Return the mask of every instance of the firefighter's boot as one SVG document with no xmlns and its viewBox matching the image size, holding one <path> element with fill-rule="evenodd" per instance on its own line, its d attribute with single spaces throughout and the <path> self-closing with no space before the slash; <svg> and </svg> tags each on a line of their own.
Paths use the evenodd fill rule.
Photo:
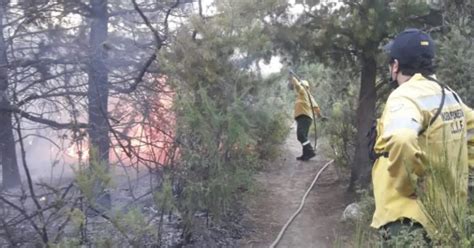
<svg viewBox="0 0 474 248">
<path fill-rule="evenodd" d="M 299 160 L 306 161 L 307 161 L 312 158 L 316 156 L 316 154 L 311 144 L 306 144 L 308 145 L 303 146 L 303 154 L 300 158 Z"/>
<path fill-rule="evenodd" d="M 303 151 L 303 154 L 297 157 L 296 156 L 296 160 L 302 160 L 304 153 Z"/>
<path fill-rule="evenodd" d="M 305 153 L 305 146 L 307 145 L 303 145 L 302 148 L 302 155 L 301 155 L 297 157 L 296 156 L 296 160 L 303 160 Z M 309 143 L 310 142 L 306 143 L 309 144 Z"/>
</svg>

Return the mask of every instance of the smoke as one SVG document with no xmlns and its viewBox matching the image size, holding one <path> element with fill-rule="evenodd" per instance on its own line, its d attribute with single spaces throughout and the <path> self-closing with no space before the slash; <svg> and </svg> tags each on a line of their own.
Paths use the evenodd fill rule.
<svg viewBox="0 0 474 248">
<path fill-rule="evenodd" d="M 156 60 L 147 70 L 135 90 L 126 94 L 120 93 L 120 89 L 126 89 L 134 84 L 148 57 L 157 52 L 153 35 L 138 14 L 133 11 L 130 1 L 109 2 L 109 13 L 126 13 L 110 15 L 107 41 L 103 44 L 107 49 L 106 64 L 109 83 L 109 104 L 107 114 L 109 119 L 111 144 L 110 159 L 111 165 L 136 166 L 143 164 L 157 166 L 165 165 L 172 154 L 175 119 L 172 110 L 173 92 L 167 85 L 167 78 L 160 73 L 160 68 Z M 75 123 L 87 123 L 87 95 L 88 73 L 90 54 L 88 45 L 90 26 L 90 18 L 53 5 L 43 5 L 41 16 L 48 17 L 43 19 L 39 18 L 31 25 L 26 28 L 18 28 L 19 23 L 14 22 L 5 26 L 5 30 L 19 30 L 10 51 L 6 52 L 12 61 L 21 57 L 22 62 L 11 70 L 9 99 L 13 105 L 25 101 L 17 107 L 32 116 L 64 124 Z M 88 138 L 86 129 L 59 129 L 32 121 L 27 118 L 20 118 L 24 138 L 26 163 L 34 180 L 47 182 L 73 177 L 75 170 L 88 163 Z M 151 22 L 162 31 L 164 13 L 169 8 L 164 5 L 156 5 L 164 9 L 145 13 Z M 6 15 L 16 15 L 27 14 L 19 6 L 17 1 L 12 1 Z M 18 164 L 24 178 L 23 160 L 16 133 L 16 140 Z M 184 22 L 182 18 L 177 17 L 170 21 L 174 26 L 169 29 L 173 32 Z M 5 39 L 11 39 L 12 32 L 5 32 Z M 210 2 L 203 5 L 206 10 Z M 140 160 L 151 160 L 147 162 L 136 162 Z M 191 11 L 185 8 L 177 11 Z M 63 5 L 71 7 L 76 5 Z"/>
<path fill-rule="evenodd" d="M 68 147 L 69 149 L 67 142 L 59 137 L 50 136 L 53 132 L 46 130 L 37 130 L 32 133 L 24 132 L 25 138 L 24 137 L 25 148 L 25 154 L 27 165 L 33 180 L 38 181 L 51 182 L 66 179 L 73 177 L 74 169 L 77 169 L 77 163 L 75 163 L 74 158 L 67 153 Z M 21 156 L 21 152 L 19 148 L 17 151 L 19 165 L 24 165 Z M 25 177 L 24 167 L 20 166 L 20 171 L 23 177 Z"/>
</svg>

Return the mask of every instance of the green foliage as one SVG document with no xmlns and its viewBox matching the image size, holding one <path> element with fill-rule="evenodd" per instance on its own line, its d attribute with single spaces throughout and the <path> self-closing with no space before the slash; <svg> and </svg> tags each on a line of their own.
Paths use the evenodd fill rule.
<svg viewBox="0 0 474 248">
<path fill-rule="evenodd" d="M 116 244 L 108 237 L 99 237 L 98 239 L 94 244 L 95 247 L 108 248 L 116 247 Z"/>
<path fill-rule="evenodd" d="M 175 207 L 175 203 L 172 190 L 172 185 L 171 181 L 167 176 L 162 184 L 161 189 L 153 193 L 153 198 L 155 205 L 159 207 L 159 208 L 163 213 L 168 211 L 172 211 Z"/>
<path fill-rule="evenodd" d="M 331 148 L 334 153 L 330 156 L 335 159 L 336 163 L 341 166 L 348 166 L 352 158 L 355 148 L 356 143 L 354 138 L 356 133 L 356 129 L 354 125 L 355 116 L 357 103 L 356 99 L 357 92 L 356 85 L 352 83 L 350 78 L 347 74 L 343 74 L 332 70 L 326 69 L 329 77 L 327 83 L 321 87 L 324 87 L 324 91 L 328 92 L 327 96 L 329 96 L 325 103 L 329 117 L 329 125 L 326 125 L 324 132 L 328 137 Z M 331 92 L 338 92 L 335 94 L 328 94 Z"/>
<path fill-rule="evenodd" d="M 253 116 L 259 117 L 255 119 L 255 125 L 259 127 L 255 132 L 256 137 L 258 137 L 256 145 L 256 151 L 261 159 L 270 160 L 276 158 L 280 151 L 280 147 L 276 145 L 278 145 L 287 137 L 289 129 L 288 128 L 288 115 L 284 113 L 273 110 L 267 110 L 271 107 L 266 108 L 268 109 L 263 108 L 258 110 Z"/>
<path fill-rule="evenodd" d="M 181 153 L 181 160 L 180 169 L 184 188 L 178 205 L 186 220 L 191 226 L 195 213 L 202 211 L 207 212 L 217 219 L 227 212 L 239 197 L 239 188 L 245 188 L 249 185 L 253 168 L 256 161 L 256 156 L 253 151 L 248 151 L 247 147 L 252 147 L 256 142 L 249 137 L 248 120 L 242 116 L 241 106 L 235 106 L 234 111 L 228 108 L 229 112 L 218 108 L 215 101 L 205 95 L 202 90 L 198 94 L 202 101 L 200 105 L 183 100 L 181 104 L 186 110 L 178 121 L 178 137 L 182 145 L 180 149 Z"/>
<path fill-rule="evenodd" d="M 353 107 L 348 103 L 341 102 L 337 102 L 332 106 L 332 111 L 330 117 L 333 124 L 328 126 L 326 130 L 329 137 L 329 141 L 333 152 L 332 156 L 335 160 L 338 165 L 343 166 L 348 166 L 351 160 L 352 155 L 354 151 L 355 146 L 355 142 L 353 138 L 356 132 L 355 127 L 351 124 L 352 119 L 354 116 L 354 112 L 351 108 Z"/>
<path fill-rule="evenodd" d="M 463 153 L 457 154 L 429 154 L 426 169 L 427 178 L 421 182 L 417 182 L 417 194 L 420 198 L 423 209 L 433 227 L 437 228 L 432 239 L 443 246 L 466 247 L 470 247 L 474 244 L 473 225 L 472 220 L 474 212 L 473 206 L 469 206 L 467 197 L 468 183 L 468 168 L 464 168 L 467 164 L 463 163 L 458 159 Z"/>
<path fill-rule="evenodd" d="M 75 179 L 77 184 L 83 195 L 92 206 L 96 205 L 97 198 L 106 193 L 106 189 L 110 187 L 112 183 L 112 178 L 107 165 L 104 164 L 97 159 L 91 159 L 88 168 L 80 168 L 79 170 L 75 171 L 76 177 Z M 92 157 L 95 157 L 96 152 L 92 147 L 91 150 Z"/>
<path fill-rule="evenodd" d="M 234 199 L 236 189 L 246 184 L 255 161 L 255 157 L 253 153 L 246 150 L 248 146 L 253 146 L 255 141 L 251 139 L 248 132 L 249 124 L 247 119 L 241 116 L 240 106 L 226 113 L 221 112 L 213 100 L 203 94 L 201 89 L 200 99 L 202 99 L 202 105 L 183 101 L 181 103 L 186 111 L 179 122 L 183 126 L 178 129 L 178 136 L 182 144 L 185 144 L 181 150 L 183 171 L 186 181 L 185 196 L 190 199 L 188 207 L 195 211 L 207 209 L 215 210 L 214 214 L 219 215 L 221 211 L 225 211 Z"/>
<path fill-rule="evenodd" d="M 57 244 L 48 244 L 47 248 L 48 247 L 55 248 L 63 248 L 76 247 L 81 247 L 80 240 L 76 238 L 64 238 Z"/>
<path fill-rule="evenodd" d="M 254 104 L 249 110 L 248 114 L 252 123 L 252 129 L 250 131 L 255 141 L 255 149 L 260 159 L 270 160 L 275 158 L 279 153 L 280 148 L 278 145 L 287 137 L 289 130 L 289 122 L 292 118 L 292 109 L 288 108 L 292 106 L 288 97 L 285 77 L 283 81 L 279 76 L 274 76 L 265 80 L 263 89 L 259 90 Z"/>
<path fill-rule="evenodd" d="M 191 20 L 192 27 L 184 27 L 178 31 L 177 41 L 168 53 L 161 54 L 162 60 L 167 62 L 164 69 L 170 77 L 176 93 L 174 108 L 176 115 L 176 138 L 179 146 L 180 160 L 176 174 L 180 190 L 175 207 L 182 213 L 185 224 L 185 237 L 189 236 L 196 216 L 204 213 L 206 217 L 217 221 L 223 218 L 233 208 L 240 197 L 241 192 L 247 190 L 252 181 L 252 175 L 257 167 L 260 158 L 270 158 L 277 154 L 277 146 L 286 137 L 288 116 L 284 107 L 285 103 L 281 93 L 281 82 L 276 76 L 263 80 L 259 72 L 253 69 L 258 62 L 265 59 L 269 39 L 261 34 L 263 25 L 245 17 L 249 13 L 243 10 L 250 7 L 249 2 L 221 1 L 218 5 L 219 11 L 226 11 L 229 15 L 216 16 L 210 20 L 203 20 L 197 17 Z M 197 31 L 196 37 L 190 35 L 193 29 Z M 257 7 L 253 13 L 259 15 Z"/>
<path fill-rule="evenodd" d="M 87 218 L 84 213 L 84 212 L 77 208 L 73 208 L 69 213 L 69 216 L 71 220 L 72 225 L 75 231 L 73 232 L 78 233 L 79 233 L 81 228 L 86 224 L 86 218 Z"/>
<path fill-rule="evenodd" d="M 142 212 L 139 208 L 132 208 L 132 209 L 124 213 L 121 211 L 116 211 L 111 221 L 116 229 L 125 237 L 126 237 L 129 244 L 134 247 L 143 247 L 151 240 L 156 242 L 157 238 L 152 239 L 158 233 L 155 229 L 146 219 Z"/>
<path fill-rule="evenodd" d="M 474 87 L 472 82 L 474 81 L 474 59 L 473 38 L 464 36 L 459 29 L 453 26 L 450 32 L 440 37 L 438 41 L 438 47 L 439 51 L 438 58 L 438 66 L 437 73 L 440 79 L 455 90 L 462 98 L 464 102 L 470 106 L 474 106 Z"/>
</svg>

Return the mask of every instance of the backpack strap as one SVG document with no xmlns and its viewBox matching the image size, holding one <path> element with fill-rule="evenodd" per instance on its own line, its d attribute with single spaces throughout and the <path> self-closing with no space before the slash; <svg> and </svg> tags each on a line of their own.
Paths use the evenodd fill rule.
<svg viewBox="0 0 474 248">
<path fill-rule="evenodd" d="M 442 84 L 437 80 L 430 76 L 428 76 L 422 75 L 426 78 L 431 81 L 433 81 L 435 82 L 441 87 L 442 91 L 442 98 L 439 106 L 433 117 L 430 120 L 429 125 L 418 132 L 418 136 L 422 135 L 427 129 L 430 126 L 434 123 L 440 114 L 444 105 L 446 96 L 446 88 L 444 84 Z M 456 99 L 457 101 L 457 98 Z"/>
</svg>

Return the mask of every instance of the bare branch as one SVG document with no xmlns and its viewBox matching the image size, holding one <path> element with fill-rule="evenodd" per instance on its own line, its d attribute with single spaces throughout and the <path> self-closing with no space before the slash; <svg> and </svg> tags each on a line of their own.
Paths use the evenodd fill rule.
<svg viewBox="0 0 474 248">
<path fill-rule="evenodd" d="M 158 49 L 160 49 L 162 45 L 163 41 L 163 40 L 160 36 L 159 32 L 155 29 L 149 20 L 140 8 L 136 1 L 137 0 L 132 0 L 133 5 L 135 10 L 139 13 L 140 17 L 142 18 L 146 25 L 152 32 L 154 36 L 155 41 L 157 45 Z M 179 3 L 179 0 L 178 1 Z"/>
<path fill-rule="evenodd" d="M 24 146 L 23 138 L 21 130 L 21 123 L 17 115 L 14 115 L 17 123 L 17 131 L 19 139 L 20 149 L 23 167 L 27 178 L 28 186 L 31 196 L 32 199 L 37 208 L 40 213 L 39 215 L 41 220 L 44 220 L 44 218 L 41 205 L 36 197 L 36 195 L 33 184 L 30 172 L 27 163 L 26 156 L 26 152 Z M 46 245 L 48 242 L 48 234 L 46 229 L 46 225 L 43 223 L 42 231 L 40 232 L 43 241 Z"/>
<path fill-rule="evenodd" d="M 141 82 L 147 70 L 155 60 L 156 58 L 156 53 L 153 53 L 148 59 L 140 71 L 137 77 L 135 78 L 134 83 L 127 88 L 125 89 L 115 88 L 115 92 L 116 91 L 119 93 L 127 94 L 131 93 L 136 90 L 136 89 Z"/>
<path fill-rule="evenodd" d="M 180 0 L 176 0 L 175 4 L 169 8 L 166 14 L 164 21 L 165 35 L 168 35 L 168 28 L 169 30 L 168 20 L 172 10 L 179 6 L 180 2 Z M 159 49 L 162 47 L 157 48 Z"/>
<path fill-rule="evenodd" d="M 80 92 L 62 92 L 46 94 L 38 94 L 34 93 L 30 95 L 24 99 L 20 100 L 17 104 L 17 106 L 22 106 L 27 103 L 33 100 L 51 98 L 64 96 L 62 97 L 71 96 L 86 96 L 87 94 L 86 92 L 82 92 L 78 91 Z"/>
<path fill-rule="evenodd" d="M 133 5 L 135 10 L 139 13 L 140 17 L 142 18 L 146 25 L 152 32 L 156 43 L 156 51 L 159 51 L 162 47 L 166 38 L 162 38 L 159 33 L 156 29 L 151 23 L 148 18 L 141 9 L 137 3 L 136 0 L 132 0 Z M 120 93 L 130 93 L 134 91 L 142 81 L 145 74 L 148 69 L 156 58 L 156 52 L 154 52 L 147 60 L 134 82 L 129 88 L 125 89 L 115 89 Z M 164 19 L 165 35 L 167 35 L 168 31 L 168 20 L 172 10 L 179 6 L 180 0 L 177 0 L 168 10 Z"/>
<path fill-rule="evenodd" d="M 44 124 L 52 128 L 57 129 L 73 129 L 88 128 L 88 124 L 84 123 L 61 123 L 33 115 L 22 110 L 16 107 L 8 106 L 0 106 L 0 111 L 8 111 L 19 114 L 22 117 L 37 123 Z"/>
<path fill-rule="evenodd" d="M 24 209 L 12 202 L 7 199 L 1 195 L 0 196 L 0 200 L 2 201 L 17 211 L 27 219 L 38 234 L 42 235 L 42 232 L 38 226 L 28 214 Z"/>
</svg>

